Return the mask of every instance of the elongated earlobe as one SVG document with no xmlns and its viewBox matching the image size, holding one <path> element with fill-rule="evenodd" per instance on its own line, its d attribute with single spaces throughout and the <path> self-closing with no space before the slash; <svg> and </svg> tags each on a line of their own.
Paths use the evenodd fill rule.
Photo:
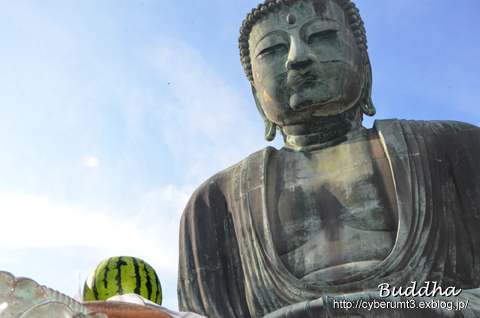
<svg viewBox="0 0 480 318">
<path fill-rule="evenodd" d="M 270 142 L 274 140 L 276 135 L 276 124 L 272 123 L 271 121 L 267 119 L 265 122 L 265 139 Z"/>
<path fill-rule="evenodd" d="M 376 113 L 376 109 L 373 104 L 371 97 L 372 89 L 372 70 L 369 58 L 367 53 L 365 51 L 363 59 L 363 62 L 365 70 L 365 84 L 360 105 L 362 112 L 368 116 L 374 116 Z"/>
<path fill-rule="evenodd" d="M 371 99 L 372 98 L 368 98 L 365 102 L 361 104 L 361 108 L 362 112 L 368 116 L 374 116 L 376 113 L 376 108 L 375 108 Z"/>
<path fill-rule="evenodd" d="M 255 101 L 256 106 L 265 124 L 265 139 L 268 141 L 272 141 L 275 139 L 276 133 L 276 128 L 277 128 L 276 124 L 269 120 L 265 114 L 262 107 L 260 102 L 257 97 L 257 92 L 254 86 L 252 84 L 252 91 Z"/>
</svg>

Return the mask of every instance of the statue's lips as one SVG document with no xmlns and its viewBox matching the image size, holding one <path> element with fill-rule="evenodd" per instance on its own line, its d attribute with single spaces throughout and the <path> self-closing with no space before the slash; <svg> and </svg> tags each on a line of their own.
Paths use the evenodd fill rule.
<svg viewBox="0 0 480 318">
<path fill-rule="evenodd" d="M 311 83 L 317 81 L 321 79 L 321 75 L 320 71 L 316 68 L 308 68 L 300 71 L 294 70 L 288 72 L 287 79 L 287 87 L 293 90 L 298 90 Z"/>
</svg>

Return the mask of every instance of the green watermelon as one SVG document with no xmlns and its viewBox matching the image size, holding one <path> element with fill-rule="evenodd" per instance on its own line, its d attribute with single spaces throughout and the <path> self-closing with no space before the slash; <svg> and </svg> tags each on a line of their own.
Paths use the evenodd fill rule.
<svg viewBox="0 0 480 318">
<path fill-rule="evenodd" d="M 120 256 L 109 258 L 101 262 L 88 276 L 84 286 L 83 297 L 83 301 L 106 300 L 112 296 L 134 293 L 139 295 L 159 305 L 162 303 L 162 297 L 161 284 L 155 271 L 151 266 L 141 259 L 133 257 Z"/>
</svg>

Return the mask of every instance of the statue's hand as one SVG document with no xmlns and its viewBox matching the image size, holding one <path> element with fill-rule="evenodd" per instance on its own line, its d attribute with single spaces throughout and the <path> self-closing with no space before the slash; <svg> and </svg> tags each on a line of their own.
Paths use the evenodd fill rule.
<svg viewBox="0 0 480 318">
<path fill-rule="evenodd" d="M 324 306 L 323 299 L 319 297 L 319 299 L 311 301 L 307 301 L 295 304 L 282 308 L 271 313 L 263 317 L 265 318 L 302 318 L 306 317 L 319 318 L 326 318 L 330 316 L 328 316 Z"/>
</svg>

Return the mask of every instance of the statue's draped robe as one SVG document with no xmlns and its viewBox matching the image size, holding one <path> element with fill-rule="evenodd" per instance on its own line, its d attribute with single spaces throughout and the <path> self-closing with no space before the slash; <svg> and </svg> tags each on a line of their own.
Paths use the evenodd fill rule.
<svg viewBox="0 0 480 318">
<path fill-rule="evenodd" d="M 374 125 L 389 161 L 394 182 L 398 211 L 398 229 L 396 243 L 390 255 L 378 266 L 354 276 L 334 281 L 320 281 L 308 285 L 290 274 L 281 261 L 276 251 L 270 231 L 266 203 L 266 168 L 270 152 L 278 150 L 269 147 L 252 155 L 238 164 L 216 175 L 202 185 L 194 194 L 186 207 L 181 223 L 179 277 L 179 302 L 181 311 L 193 311 L 209 317 L 261 317 L 278 309 L 294 304 L 323 297 L 327 307 L 331 306 L 331 296 L 360 293 L 366 294 L 348 296 L 352 298 L 378 294 L 378 285 L 384 282 L 396 287 L 409 286 L 415 280 L 419 288 L 427 281 L 435 281 L 445 289 L 452 286 L 464 291 L 456 298 L 443 298 L 452 301 L 456 299 L 469 300 L 468 308 L 460 312 L 466 317 L 480 317 L 480 269 L 480 128 L 464 123 L 443 121 L 435 122 L 387 120 L 376 121 Z M 369 317 L 383 317 L 382 312 L 371 311 L 364 314 Z"/>
</svg>

